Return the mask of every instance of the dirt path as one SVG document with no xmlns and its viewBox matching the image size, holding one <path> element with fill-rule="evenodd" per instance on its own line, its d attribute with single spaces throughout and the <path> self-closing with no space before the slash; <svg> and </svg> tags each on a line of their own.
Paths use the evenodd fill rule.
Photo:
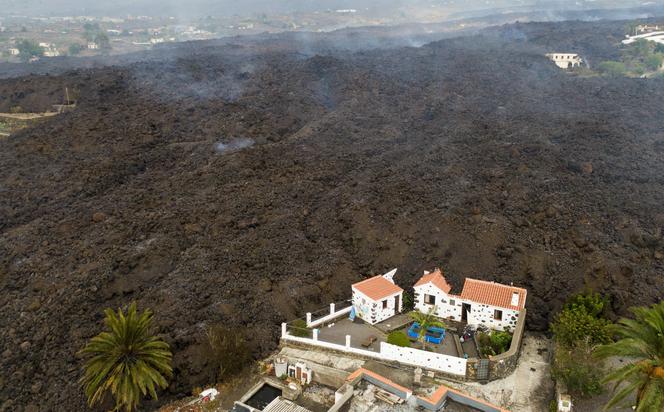
<svg viewBox="0 0 664 412">
<path fill-rule="evenodd" d="M 507 378 L 483 384 L 478 383 L 460 384 L 450 384 L 450 386 L 457 387 L 470 394 L 506 408 L 513 412 L 539 412 L 548 410 L 549 401 L 554 398 L 554 384 L 550 377 L 550 367 L 549 360 L 550 352 L 548 339 L 541 335 L 536 335 L 527 333 L 524 340 L 520 357 L 516 370 Z"/>
</svg>

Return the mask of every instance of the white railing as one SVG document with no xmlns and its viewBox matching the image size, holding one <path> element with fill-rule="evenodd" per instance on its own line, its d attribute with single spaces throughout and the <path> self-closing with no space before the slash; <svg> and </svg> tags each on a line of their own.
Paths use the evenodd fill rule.
<svg viewBox="0 0 664 412">
<path fill-rule="evenodd" d="M 335 303 L 331 303 L 330 306 L 329 314 L 322 317 L 318 319 L 312 321 L 312 313 L 306 313 L 306 319 L 307 327 L 312 328 L 323 324 L 350 313 L 352 309 L 352 305 L 336 311 L 335 307 Z"/>
<path fill-rule="evenodd" d="M 299 337 L 294 336 L 288 333 L 286 323 L 282 323 L 281 338 L 285 341 L 297 342 L 343 352 L 352 353 L 367 357 L 390 361 L 396 361 L 404 364 L 442 372 L 459 376 L 465 376 L 467 359 L 431 352 L 423 351 L 418 349 L 401 347 L 384 342 L 380 342 L 380 350 L 377 352 L 351 347 L 351 335 L 345 335 L 345 345 L 322 341 L 318 339 L 319 332 L 318 329 L 313 329 L 313 338 Z"/>
</svg>

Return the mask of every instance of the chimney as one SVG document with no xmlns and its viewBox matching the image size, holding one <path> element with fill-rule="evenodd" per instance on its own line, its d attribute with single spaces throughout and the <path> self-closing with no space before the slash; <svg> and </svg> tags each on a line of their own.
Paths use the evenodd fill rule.
<svg viewBox="0 0 664 412">
<path fill-rule="evenodd" d="M 511 305 L 514 306 L 518 306 L 519 302 L 519 292 L 515 291 L 514 290 L 512 294 Z"/>
</svg>

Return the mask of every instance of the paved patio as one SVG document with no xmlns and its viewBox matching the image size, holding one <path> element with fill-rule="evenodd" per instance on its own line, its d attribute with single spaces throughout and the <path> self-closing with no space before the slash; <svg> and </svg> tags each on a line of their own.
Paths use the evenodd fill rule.
<svg viewBox="0 0 664 412">
<path fill-rule="evenodd" d="M 443 354 L 451 356 L 459 357 L 460 355 L 457 350 L 454 341 L 455 333 L 448 330 L 446 332 L 446 336 L 440 344 L 436 344 L 428 342 L 426 344 L 426 348 L 428 351 L 432 351 L 436 353 Z M 411 343 L 411 347 L 417 349 L 422 349 L 422 343 L 418 341 Z M 401 329 L 403 332 L 407 334 L 408 326 Z M 411 337 L 411 341 L 413 340 Z"/>
<path fill-rule="evenodd" d="M 387 341 L 387 335 L 373 326 L 363 322 L 359 323 L 354 322 L 347 318 L 343 318 L 332 324 L 320 328 L 319 336 L 319 340 L 336 344 L 345 345 L 347 335 L 351 335 L 351 347 L 361 349 L 380 352 L 380 341 Z M 368 347 L 361 346 L 363 341 L 367 340 L 370 336 L 374 336 L 378 339 Z"/>
<path fill-rule="evenodd" d="M 387 342 L 387 334 L 382 331 L 375 325 L 370 325 L 362 321 L 356 321 L 354 322 L 347 318 L 342 318 L 331 324 L 324 326 L 319 329 L 319 340 L 340 345 L 345 345 L 347 335 L 351 335 L 351 347 L 361 349 L 380 352 L 380 342 Z M 454 332 L 448 331 L 445 338 L 441 344 L 426 343 L 427 350 L 446 355 L 458 357 L 464 356 L 458 353 L 454 340 Z M 394 325 L 404 324 L 406 318 L 400 315 L 398 319 L 392 318 L 382 323 L 390 323 L 389 329 Z M 376 340 L 368 347 L 361 346 L 371 336 L 375 336 Z M 412 321 L 411 319 L 409 322 L 397 329 L 406 333 L 409 325 Z M 411 347 L 417 349 L 423 348 L 420 342 L 412 342 Z M 472 355 L 471 351 L 464 346 L 464 350 L 468 350 L 469 356 Z M 383 324 L 383 330 L 389 327 Z"/>
</svg>

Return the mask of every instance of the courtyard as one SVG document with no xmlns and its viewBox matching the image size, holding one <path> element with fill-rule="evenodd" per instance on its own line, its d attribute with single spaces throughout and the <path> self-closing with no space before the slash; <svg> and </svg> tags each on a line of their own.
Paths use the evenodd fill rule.
<svg viewBox="0 0 664 412">
<path fill-rule="evenodd" d="M 407 314 L 401 314 L 375 325 L 371 325 L 359 319 L 352 321 L 348 318 L 341 318 L 332 323 L 320 327 L 318 337 L 320 341 L 342 345 L 346 345 L 346 336 L 350 335 L 350 346 L 353 348 L 377 352 L 380 352 L 380 342 L 387 342 L 388 334 L 394 331 L 401 331 L 407 334 L 408 328 L 413 321 Z M 461 343 L 455 327 L 448 327 L 445 337 L 440 344 L 426 343 L 426 351 L 457 357 L 478 357 L 478 351 L 472 339 Z M 422 344 L 411 337 L 410 347 L 417 349 L 422 349 Z"/>
</svg>

